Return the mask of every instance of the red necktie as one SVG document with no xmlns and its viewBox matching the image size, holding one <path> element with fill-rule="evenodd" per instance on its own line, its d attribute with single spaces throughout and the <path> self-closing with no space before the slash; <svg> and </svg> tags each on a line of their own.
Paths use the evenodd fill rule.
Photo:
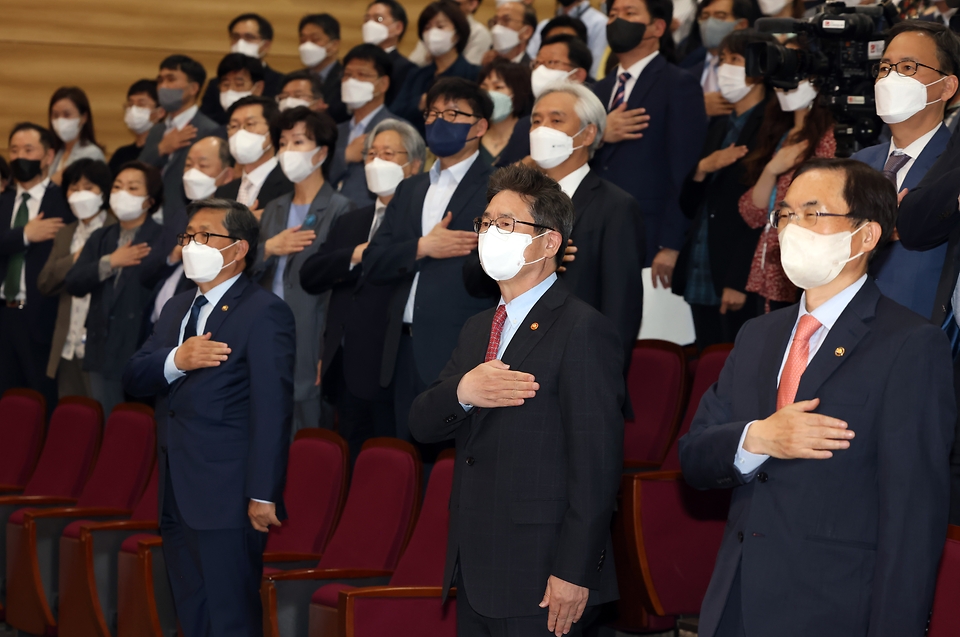
<svg viewBox="0 0 960 637">
<path fill-rule="evenodd" d="M 503 329 L 507 315 L 505 305 L 499 305 L 493 318 L 488 345 L 484 362 L 488 362 L 497 358 Z"/>
<path fill-rule="evenodd" d="M 787 360 L 782 373 L 777 398 L 777 411 L 785 406 L 794 403 L 800 380 L 806 368 L 809 356 L 809 338 L 823 325 L 810 314 L 806 314 L 800 318 Z"/>
</svg>

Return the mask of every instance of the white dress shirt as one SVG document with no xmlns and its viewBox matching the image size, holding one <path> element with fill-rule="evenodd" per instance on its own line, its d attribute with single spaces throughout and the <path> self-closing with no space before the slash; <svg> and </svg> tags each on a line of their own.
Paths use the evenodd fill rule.
<svg viewBox="0 0 960 637">
<path fill-rule="evenodd" d="M 368 235 L 368 242 L 372 239 L 382 222 L 387 205 L 378 197 L 375 203 L 375 212 Z M 352 271 L 357 264 L 350 263 L 348 269 Z"/>
<path fill-rule="evenodd" d="M 355 121 L 355 116 L 348 120 L 349 133 L 347 142 L 348 144 L 352 142 L 358 137 L 364 134 L 372 118 L 385 107 L 382 104 L 372 111 L 359 122 Z"/>
<path fill-rule="evenodd" d="M 242 174 L 240 187 L 238 192 L 237 201 L 251 208 L 258 198 L 261 189 L 266 179 L 278 164 L 278 161 L 275 156 L 249 173 L 245 172 Z M 260 208 L 263 208 L 267 202 L 261 202 Z"/>
<path fill-rule="evenodd" d="M 791 349 L 799 320 L 805 315 L 810 314 L 822 325 L 811 336 L 809 340 L 809 350 L 807 364 L 811 362 L 829 333 L 843 312 L 865 283 L 868 275 L 865 274 L 855 282 L 831 298 L 811 312 L 806 309 L 805 291 L 801 296 L 798 313 L 778 374 L 778 386 L 785 365 Z M 757 470 L 770 456 L 762 454 L 754 454 L 744 449 L 743 446 L 749 427 L 756 421 L 752 421 L 745 426 L 739 442 L 734 464 L 743 476 L 748 476 Z"/>
<path fill-rule="evenodd" d="M 60 356 L 66 360 L 71 360 L 84 357 L 86 332 L 85 325 L 90 303 L 91 295 L 88 294 L 82 297 L 72 297 L 68 333 Z M 86 223 L 79 220 L 70 244 L 70 254 L 74 254 L 81 250 L 93 232 L 105 225 L 107 211 L 101 210 Z"/>
<path fill-rule="evenodd" d="M 891 138 L 887 157 L 896 152 L 900 154 L 906 153 L 910 158 L 900 169 L 897 173 L 897 190 L 900 191 L 903 183 L 910 170 L 918 157 L 932 138 L 942 126 L 942 122 L 938 122 L 937 126 L 910 144 L 905 148 L 901 149 L 897 148 L 892 137 Z"/>
<path fill-rule="evenodd" d="M 638 78 L 649 63 L 659 54 L 659 50 L 654 52 L 636 62 L 625 70 L 622 65 L 618 65 L 615 75 L 615 79 L 614 86 L 609 99 L 607 107 L 610 108 L 616 95 L 619 82 L 619 75 L 625 72 L 629 73 L 630 77 L 625 84 L 623 102 L 627 103 Z"/>
<path fill-rule="evenodd" d="M 587 44 L 592 54 L 593 63 L 589 73 L 592 77 L 597 77 L 607 48 L 606 29 L 608 18 L 606 14 L 593 7 L 589 0 L 582 0 L 568 8 L 558 7 L 555 15 L 567 15 L 581 20 L 587 28 Z M 531 59 L 535 59 L 542 43 L 542 31 L 549 19 L 540 20 L 534 35 L 528 43 L 526 51 Z"/>
<path fill-rule="evenodd" d="M 700 81 L 704 93 L 714 93 L 719 91 L 718 76 L 719 57 L 714 55 L 707 51 L 705 57 L 703 70 Z"/>
<path fill-rule="evenodd" d="M 29 199 L 27 200 L 28 222 L 36 218 L 40 211 L 40 206 L 46 190 L 50 183 L 49 176 L 30 189 L 25 191 L 18 182 L 16 189 L 16 195 L 9 228 L 14 229 L 18 211 L 23 201 L 24 192 L 29 193 Z M 21 279 L 18 293 L 15 300 L 25 302 L 26 298 L 26 261 L 21 269 Z M 4 284 L 0 281 L 0 299 L 6 299 Z M 24 246 L 30 246 L 29 241 L 24 232 L 23 239 Z"/>
<path fill-rule="evenodd" d="M 175 128 L 178 130 L 182 130 L 196 115 L 199 109 L 198 106 L 194 105 L 172 118 L 168 116 L 165 120 L 165 124 L 167 131 Z"/>
<path fill-rule="evenodd" d="M 180 262 L 164 282 L 159 291 L 156 299 L 154 303 L 154 308 L 150 319 L 152 323 L 156 323 L 165 305 L 175 294 L 177 286 L 184 271 L 182 262 Z"/>
<path fill-rule="evenodd" d="M 590 164 L 584 163 L 583 165 L 562 178 L 557 182 L 565 194 L 572 199 L 579 186 L 590 171 Z"/>
<path fill-rule="evenodd" d="M 448 205 L 464 176 L 472 166 L 479 156 L 479 150 L 469 157 L 445 170 L 441 170 L 441 159 L 437 160 L 431 168 L 429 173 L 430 185 L 425 196 L 422 213 L 422 235 L 427 235 L 443 218 L 446 214 Z M 412 324 L 414 317 L 414 304 L 420 272 L 416 272 L 404 311 L 403 318 L 404 323 Z"/>
</svg>

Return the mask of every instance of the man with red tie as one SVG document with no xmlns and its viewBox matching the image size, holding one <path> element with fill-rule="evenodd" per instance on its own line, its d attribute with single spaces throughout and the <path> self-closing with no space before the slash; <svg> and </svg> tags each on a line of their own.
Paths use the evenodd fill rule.
<svg viewBox="0 0 960 637">
<path fill-rule="evenodd" d="M 949 342 L 937 326 L 885 297 L 867 273 L 869 259 L 890 239 L 897 213 L 897 190 L 881 173 L 853 159 L 817 159 L 802 165 L 770 223 L 778 229 L 784 273 L 804 292 L 798 304 L 755 319 L 744 325 L 718 382 L 704 395 L 689 434 L 679 442 L 684 479 L 697 489 L 734 488 L 723 541 L 701 611 L 699 633 L 703 637 L 833 637 L 922 635 L 931 607 L 939 558 L 945 537 L 949 499 L 949 457 L 956 415 Z"/>
</svg>

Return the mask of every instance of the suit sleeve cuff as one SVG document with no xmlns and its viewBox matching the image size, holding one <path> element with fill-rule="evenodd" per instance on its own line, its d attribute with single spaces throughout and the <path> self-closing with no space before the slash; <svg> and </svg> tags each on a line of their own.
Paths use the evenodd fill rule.
<svg viewBox="0 0 960 637">
<path fill-rule="evenodd" d="M 734 464 L 738 471 L 744 476 L 751 476 L 769 457 L 768 455 L 752 453 L 744 449 L 743 445 L 750 426 L 757 421 L 750 421 L 744 428 L 740 438 Z"/>
<path fill-rule="evenodd" d="M 164 367 L 164 377 L 169 384 L 186 375 L 184 371 L 179 370 L 174 363 L 174 359 L 179 347 L 175 347 L 170 351 L 165 360 Z"/>
<path fill-rule="evenodd" d="M 465 413 L 469 413 L 473 410 L 474 406 L 470 404 L 460 403 L 459 403 Z"/>
</svg>

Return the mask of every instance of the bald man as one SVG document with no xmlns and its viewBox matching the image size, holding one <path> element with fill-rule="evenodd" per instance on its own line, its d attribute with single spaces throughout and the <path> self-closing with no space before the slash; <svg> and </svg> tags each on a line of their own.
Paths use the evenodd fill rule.
<svg viewBox="0 0 960 637">
<path fill-rule="evenodd" d="M 219 137 L 209 136 L 194 143 L 189 150 L 184 166 L 183 181 L 185 193 L 189 201 L 195 201 L 212 197 L 218 188 L 234 179 L 233 168 L 233 160 L 229 150 L 229 145 L 227 141 Z"/>
</svg>

